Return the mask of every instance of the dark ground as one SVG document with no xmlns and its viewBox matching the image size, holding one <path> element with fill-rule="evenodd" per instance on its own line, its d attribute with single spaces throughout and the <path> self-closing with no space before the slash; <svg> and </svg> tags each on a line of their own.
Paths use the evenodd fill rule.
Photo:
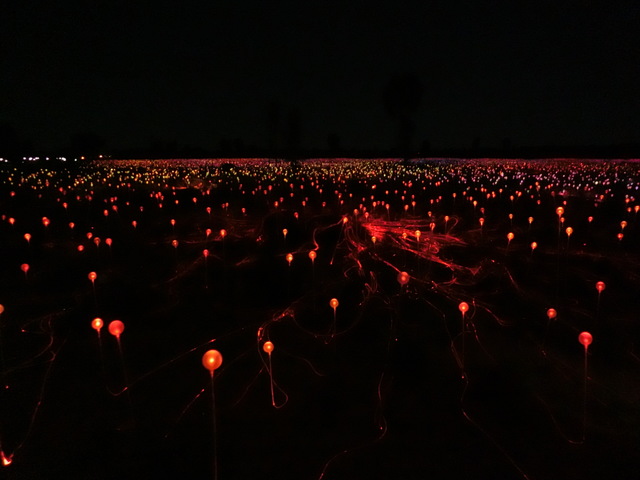
<svg viewBox="0 0 640 480">
<path fill-rule="evenodd" d="M 612 163 L 553 163 L 489 164 L 444 163 L 405 170 L 375 164 L 346 177 L 341 168 L 291 171 L 286 165 L 248 171 L 207 166 L 213 176 L 202 185 L 168 178 L 161 209 L 151 194 L 160 188 L 135 183 L 147 164 L 97 164 L 87 171 L 51 174 L 49 186 L 30 187 L 46 176 L 41 172 L 18 185 L 20 175 L 5 169 L 0 204 L 0 288 L 3 376 L 8 388 L 0 393 L 0 438 L 3 453 L 13 462 L 0 473 L 10 479 L 213 478 L 212 406 L 209 376 L 200 359 L 210 347 L 221 351 L 225 362 L 215 374 L 218 479 L 352 479 L 497 478 L 564 479 L 637 478 L 640 438 L 640 362 L 635 346 L 640 335 L 636 312 L 640 305 L 639 226 L 635 207 L 638 182 L 633 165 Z M 584 354 L 576 337 L 585 329 L 594 335 L 589 352 L 586 439 L 582 442 Z M 89 323 L 95 317 L 123 320 L 122 363 L 115 339 L 103 328 L 100 341 Z M 260 346 L 268 338 L 276 345 L 272 357 L 276 409 L 271 404 L 267 358 Z M 470 304 L 462 374 L 459 302 Z M 563 229 L 559 238 L 555 209 L 565 200 L 566 223 L 576 231 L 568 241 Z M 391 211 L 371 207 L 370 194 L 392 203 Z M 399 270 L 407 270 L 412 279 L 403 289 L 395 279 Z M 329 299 L 338 298 L 334 336 Z M 316 240 L 318 257 L 313 267 L 307 255 Z M 402 212 L 412 191 L 418 206 Z M 291 182 L 306 188 L 289 199 Z M 622 241 L 616 238 L 622 219 L 628 222 Z M 559 318 L 548 323 L 546 310 L 556 308 Z M 366 220 L 359 205 L 364 195 L 370 216 Z M 480 207 L 486 207 L 484 228 L 479 230 Z M 95 297 L 87 274 L 96 270 Z M 607 282 L 599 301 L 594 283 Z M 98 247 L 86 237 L 87 231 L 102 239 Z M 315 173 L 324 193 L 310 185 Z M 258 195 L 241 194 L 261 183 Z M 31 266 L 26 278 L 19 266 L 26 262 Z M 290 267 L 284 258 L 287 252 L 295 253 Z M 417 179 L 430 176 L 423 191 Z M 422 230 L 421 243 L 413 236 L 416 227 Z M 482 186 L 497 194 L 488 200 Z M 205 265 L 202 249 L 212 252 Z M 126 188 L 119 175 L 135 184 Z M 71 188 L 68 179 L 84 179 Z M 516 234 L 507 248 L 507 232 Z M 344 192 L 341 206 L 334 191 Z M 52 221 L 43 228 L 43 215 Z"/>
</svg>

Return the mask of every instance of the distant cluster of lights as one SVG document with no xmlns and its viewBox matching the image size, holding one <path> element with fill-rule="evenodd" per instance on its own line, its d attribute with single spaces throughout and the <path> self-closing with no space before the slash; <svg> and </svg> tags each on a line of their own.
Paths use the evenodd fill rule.
<svg viewBox="0 0 640 480">
<path fill-rule="evenodd" d="M 45 160 L 43 161 L 48 161 L 52 160 L 66 162 L 67 158 L 62 156 L 54 157 L 50 157 L 31 156 L 27 157 L 22 157 L 22 161 L 35 162 L 40 161 Z M 72 161 L 77 161 L 78 159 L 76 158 Z M 84 156 L 80 158 L 84 159 Z M 9 160 L 4 160 L 7 161 Z"/>
</svg>

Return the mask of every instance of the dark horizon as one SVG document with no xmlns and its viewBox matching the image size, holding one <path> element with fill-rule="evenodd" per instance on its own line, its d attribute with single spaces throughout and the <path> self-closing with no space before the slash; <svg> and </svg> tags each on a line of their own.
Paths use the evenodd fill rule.
<svg viewBox="0 0 640 480">
<path fill-rule="evenodd" d="M 0 79 L 0 155 L 75 153 L 166 155 L 183 152 L 195 155 L 246 155 L 255 152 L 284 156 L 322 152 L 332 156 L 352 152 L 399 152 L 410 156 L 460 152 L 474 155 L 486 152 L 585 152 L 589 149 L 634 156 L 640 152 L 640 68 L 636 53 L 640 48 L 640 35 L 635 27 L 640 11 L 637 2 L 623 1 L 608 5 L 540 1 L 531 6 L 509 3 L 407 2 L 400 6 L 390 2 L 364 7 L 353 5 L 305 5 L 294 2 L 219 2 L 214 5 L 194 0 L 179 4 L 167 1 L 85 5 L 72 0 L 62 5 L 33 5 L 29 2 L 9 2 L 0 29 L 0 66 L 5 73 Z"/>
</svg>

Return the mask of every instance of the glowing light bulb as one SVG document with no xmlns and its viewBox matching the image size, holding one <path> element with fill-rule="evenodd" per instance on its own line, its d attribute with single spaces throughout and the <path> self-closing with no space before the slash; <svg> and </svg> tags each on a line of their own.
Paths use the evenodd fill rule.
<svg viewBox="0 0 640 480">
<path fill-rule="evenodd" d="M 402 271 L 404 272 L 400 272 L 397 276 L 397 280 L 400 285 L 402 286 L 407 285 L 410 279 L 410 275 L 406 272 Z"/>
<path fill-rule="evenodd" d="M 461 302 L 458 307 L 460 311 L 463 315 L 464 316 L 469 309 L 469 307 L 468 303 L 464 302 Z"/>
<path fill-rule="evenodd" d="M 270 341 L 268 341 L 263 344 L 263 351 L 269 354 L 271 354 L 272 353 L 274 349 L 274 344 Z"/>
<path fill-rule="evenodd" d="M 123 322 L 119 320 L 114 320 L 109 324 L 108 329 L 109 333 L 114 336 L 118 339 L 123 332 L 125 327 Z"/>
<path fill-rule="evenodd" d="M 549 320 L 554 319 L 557 317 L 557 311 L 553 308 L 549 308 L 547 311 L 547 316 Z"/>
<path fill-rule="evenodd" d="M 100 333 L 101 330 L 104 324 L 103 320 L 102 319 L 97 317 L 98 318 L 93 319 L 91 323 L 91 327 L 99 333 Z"/>
<path fill-rule="evenodd" d="M 585 350 L 589 347 L 593 340 L 592 335 L 588 332 L 584 331 L 586 332 L 581 332 L 578 337 L 580 343 L 584 346 Z"/>
<path fill-rule="evenodd" d="M 335 311 L 339 305 L 339 301 L 336 298 L 332 298 L 329 303 L 330 307 Z"/>
<path fill-rule="evenodd" d="M 219 351 L 215 350 L 209 350 L 202 356 L 202 364 L 205 369 L 209 370 L 212 376 L 215 370 L 220 367 L 223 361 L 223 358 Z"/>
<path fill-rule="evenodd" d="M 596 284 L 596 290 L 600 293 L 605 290 L 606 286 L 605 282 L 599 281 Z"/>
</svg>

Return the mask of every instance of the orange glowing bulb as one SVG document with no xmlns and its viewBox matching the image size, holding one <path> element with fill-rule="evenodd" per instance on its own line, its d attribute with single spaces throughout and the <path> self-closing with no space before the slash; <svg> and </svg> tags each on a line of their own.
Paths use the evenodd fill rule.
<svg viewBox="0 0 640 480">
<path fill-rule="evenodd" d="M 465 302 L 461 302 L 459 305 L 459 309 L 460 311 L 463 315 L 464 317 L 465 313 L 469 310 L 469 305 Z"/>
<path fill-rule="evenodd" d="M 90 272 L 88 275 L 89 280 L 93 283 L 97 278 L 97 273 L 95 272 Z"/>
<path fill-rule="evenodd" d="M 221 229 L 220 231 L 220 235 L 224 240 L 225 236 L 226 238 L 227 232 L 225 229 Z"/>
<path fill-rule="evenodd" d="M 404 272 L 400 272 L 397 276 L 397 280 L 400 285 L 402 286 L 407 285 L 410 279 L 410 275 L 406 272 L 402 271 Z"/>
<path fill-rule="evenodd" d="M 339 301 L 335 298 L 332 298 L 329 303 L 330 307 L 334 309 L 334 311 L 336 310 L 339 305 Z"/>
<path fill-rule="evenodd" d="M 202 365 L 213 375 L 214 371 L 221 366 L 222 362 L 223 362 L 223 358 L 219 351 L 215 350 L 209 350 L 202 356 Z"/>
<path fill-rule="evenodd" d="M 375 244 L 377 240 L 377 237 L 376 236 L 372 236 L 371 239 L 372 243 Z"/>
<path fill-rule="evenodd" d="M 172 246 L 175 248 L 177 248 L 179 243 L 178 240 L 174 239 L 173 241 L 172 239 Z"/>
<path fill-rule="evenodd" d="M 125 327 L 123 322 L 119 320 L 114 320 L 109 324 L 108 329 L 109 333 L 114 336 L 118 339 L 123 332 Z"/>
<path fill-rule="evenodd" d="M 558 217 L 561 217 L 564 213 L 564 208 L 562 207 L 557 207 L 556 211 L 556 215 L 557 213 Z"/>
<path fill-rule="evenodd" d="M 624 230 L 628 224 L 626 221 L 621 221 L 620 225 L 622 230 Z"/>
<path fill-rule="evenodd" d="M 549 320 L 554 319 L 557 317 L 557 312 L 555 309 L 551 308 L 550 307 L 547 311 L 547 315 L 549 319 Z"/>
<path fill-rule="evenodd" d="M 573 228 L 571 227 L 567 227 L 566 229 L 566 233 L 569 238 L 573 232 Z"/>
<path fill-rule="evenodd" d="M 99 333 L 104 324 L 103 320 L 100 318 L 95 318 L 91 323 L 91 327 Z"/>
<path fill-rule="evenodd" d="M 317 254 L 315 250 L 311 250 L 308 255 L 312 262 L 314 262 L 317 256 Z"/>
<path fill-rule="evenodd" d="M 530 225 L 533 223 L 534 219 L 534 217 L 530 217 L 532 216 L 528 217 L 528 221 Z"/>
<path fill-rule="evenodd" d="M 514 234 L 511 232 L 507 234 L 507 237 L 509 242 L 514 239 Z"/>
<path fill-rule="evenodd" d="M 292 253 L 288 253 L 286 256 L 286 260 L 290 266 L 293 259 L 293 255 Z"/>
<path fill-rule="evenodd" d="M 585 331 L 580 333 L 578 338 L 580 343 L 584 346 L 585 350 L 589 347 L 593 340 L 592 335 L 588 332 Z"/>
<path fill-rule="evenodd" d="M 0 306 L 0 314 L 2 314 L 3 313 L 5 308 L 4 307 L 1 303 Z"/>
<path fill-rule="evenodd" d="M 268 341 L 263 344 L 263 349 L 265 353 L 271 354 L 272 353 L 274 349 L 274 344 L 270 341 Z"/>
<path fill-rule="evenodd" d="M 532 251 L 536 249 L 538 245 L 537 242 L 536 243 L 535 241 L 531 243 L 531 247 Z"/>
<path fill-rule="evenodd" d="M 28 242 L 30 242 L 31 238 L 31 235 L 29 233 L 25 233 L 24 235 L 24 239 Z"/>
</svg>

